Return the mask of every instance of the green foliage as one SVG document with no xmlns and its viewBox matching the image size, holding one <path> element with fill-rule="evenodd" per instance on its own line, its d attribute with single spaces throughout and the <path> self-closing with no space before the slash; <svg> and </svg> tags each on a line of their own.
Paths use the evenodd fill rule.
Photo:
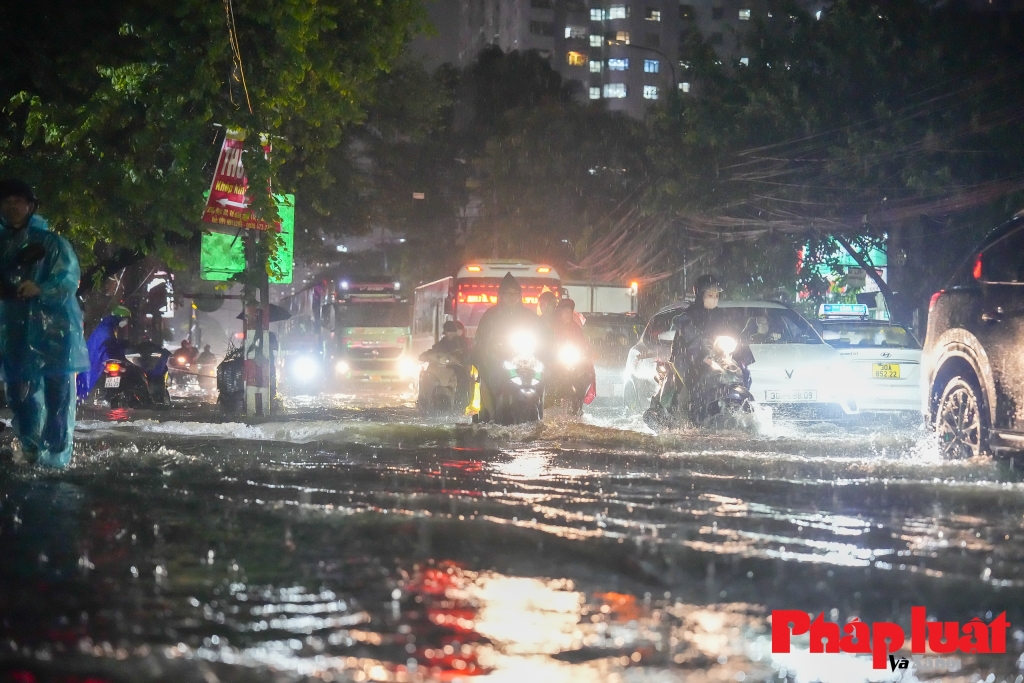
<svg viewBox="0 0 1024 683">
<path fill-rule="evenodd" d="M 343 140 L 345 127 L 361 120 L 373 80 L 391 64 L 421 20 L 422 10 L 417 0 L 243 0 L 217 1 L 102 0 L 82 4 L 43 0 L 32 3 L 5 3 L 0 11 L 0 29 L 9 64 L 0 74 L 0 167 L 35 184 L 54 227 L 77 243 L 87 264 L 95 248 L 124 247 L 170 258 L 173 244 L 194 236 L 201 227 L 199 218 L 225 125 L 249 130 L 245 160 L 251 188 L 291 189 L 306 178 L 327 182 L 330 152 Z M 251 192 L 256 208 L 271 219 L 275 211 L 267 192 Z M 274 152 L 265 159 L 256 133 L 269 133 Z M 229 35 L 228 9 L 232 12 L 237 52 Z"/>
</svg>

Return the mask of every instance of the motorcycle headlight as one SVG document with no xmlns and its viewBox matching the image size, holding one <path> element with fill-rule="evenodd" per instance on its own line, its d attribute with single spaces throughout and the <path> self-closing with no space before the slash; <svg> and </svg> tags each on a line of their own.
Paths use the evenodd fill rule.
<svg viewBox="0 0 1024 683">
<path fill-rule="evenodd" d="M 509 342 L 513 353 L 518 356 L 530 356 L 535 353 L 537 345 L 537 340 L 534 334 L 525 330 L 518 330 L 511 335 Z"/>
<path fill-rule="evenodd" d="M 420 369 L 420 363 L 414 359 L 407 357 L 402 357 L 399 361 L 398 368 L 400 376 L 407 379 L 411 379 L 418 376 Z"/>
<path fill-rule="evenodd" d="M 573 345 L 564 345 L 559 350 L 559 361 L 565 366 L 569 368 L 574 368 L 582 359 L 582 354 L 579 348 Z"/>
<path fill-rule="evenodd" d="M 350 370 L 350 366 L 347 361 L 343 360 L 339 360 L 335 366 L 335 372 L 340 375 L 347 374 Z"/>
<path fill-rule="evenodd" d="M 714 344 L 715 349 L 723 355 L 731 355 L 735 350 L 737 346 L 737 342 L 734 338 L 727 336 L 720 336 L 715 339 Z"/>
</svg>

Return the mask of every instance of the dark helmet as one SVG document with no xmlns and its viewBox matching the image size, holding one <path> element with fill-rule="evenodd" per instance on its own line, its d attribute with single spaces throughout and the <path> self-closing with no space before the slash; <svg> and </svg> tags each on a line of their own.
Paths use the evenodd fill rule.
<svg viewBox="0 0 1024 683">
<path fill-rule="evenodd" d="M 575 312 L 575 304 L 573 300 L 569 298 L 565 298 L 560 301 L 557 306 L 557 311 L 568 310 L 571 312 Z"/>
<path fill-rule="evenodd" d="M 14 196 L 24 198 L 25 200 L 34 204 L 38 204 L 38 200 L 35 195 L 30 185 L 21 180 L 15 179 L 4 179 L 0 181 L 0 201 L 9 197 Z"/>
<path fill-rule="evenodd" d="M 457 323 L 452 320 L 447 320 L 443 325 L 443 333 L 457 333 L 459 328 Z"/>
<path fill-rule="evenodd" d="M 466 327 L 465 326 L 461 321 L 456 320 L 454 321 L 458 331 L 463 332 L 465 332 Z"/>
<path fill-rule="evenodd" d="M 695 299 L 700 300 L 707 291 L 715 291 L 720 293 L 724 291 L 717 277 L 711 274 L 705 274 L 696 279 L 693 285 L 693 292 Z"/>
</svg>

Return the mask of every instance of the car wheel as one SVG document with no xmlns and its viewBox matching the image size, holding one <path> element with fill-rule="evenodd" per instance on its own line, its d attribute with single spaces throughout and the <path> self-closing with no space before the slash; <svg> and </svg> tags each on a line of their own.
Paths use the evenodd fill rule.
<svg viewBox="0 0 1024 683">
<path fill-rule="evenodd" d="M 958 375 L 950 380 L 943 391 L 936 415 L 935 428 L 938 435 L 943 457 L 947 459 L 964 459 L 974 457 L 984 452 L 986 448 L 980 389 L 974 381 Z"/>
<path fill-rule="evenodd" d="M 623 395 L 624 406 L 627 414 L 635 414 L 641 411 L 638 393 L 634 381 L 630 380 L 625 385 Z"/>
</svg>

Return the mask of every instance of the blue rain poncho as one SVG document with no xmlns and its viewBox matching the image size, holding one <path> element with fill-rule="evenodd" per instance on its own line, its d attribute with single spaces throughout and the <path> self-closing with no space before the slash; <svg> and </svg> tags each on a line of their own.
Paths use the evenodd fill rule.
<svg viewBox="0 0 1024 683">
<path fill-rule="evenodd" d="M 29 225 L 22 230 L 0 229 L 0 374 L 6 383 L 8 398 L 13 414 L 13 427 L 27 456 L 31 453 L 40 465 L 66 467 L 72 456 L 75 415 L 74 373 L 90 368 L 83 332 L 83 317 L 77 299 L 80 271 L 76 255 L 66 240 L 48 230 L 46 220 L 32 215 Z M 28 299 L 18 297 L 16 291 L 19 284 L 31 280 L 42 290 L 38 296 Z"/>
<path fill-rule="evenodd" d="M 39 296 L 26 300 L 5 294 L 0 301 L 0 371 L 7 382 L 27 381 L 36 377 L 81 372 L 89 369 L 88 354 L 84 340 L 83 317 L 77 298 L 80 276 L 78 260 L 69 242 L 48 229 L 47 221 L 34 214 L 25 230 L 15 230 L 5 227 L 0 231 L 0 276 L 15 288 L 23 281 L 32 280 L 43 290 Z M 19 256 L 29 244 L 42 246 L 43 258 L 27 264 L 19 263 Z"/>
<path fill-rule="evenodd" d="M 117 316 L 111 315 L 103 318 L 88 338 L 87 345 L 90 366 L 87 372 L 79 374 L 77 380 L 77 393 L 80 400 L 85 399 L 93 389 L 102 373 L 105 361 L 111 359 L 125 360 L 125 351 L 123 343 L 115 336 L 115 332 L 122 319 Z"/>
</svg>

